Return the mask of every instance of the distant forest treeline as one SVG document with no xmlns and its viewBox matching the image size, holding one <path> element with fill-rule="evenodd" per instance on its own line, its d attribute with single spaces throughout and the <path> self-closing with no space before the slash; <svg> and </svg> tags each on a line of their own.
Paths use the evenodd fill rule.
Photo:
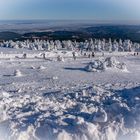
<svg viewBox="0 0 140 140">
<path fill-rule="evenodd" d="M 47 31 L 31 32 L 23 33 L 9 32 L 11 31 L 0 32 L 0 41 L 5 40 L 15 40 L 13 41 L 19 40 L 34 39 L 39 38 L 37 39 L 56 40 L 72 40 L 83 41 L 90 38 L 94 38 L 103 39 L 103 38 L 107 39 L 111 38 L 112 39 L 117 39 L 119 40 L 120 38 L 125 40 L 126 39 L 130 39 L 131 41 L 140 43 L 140 26 L 121 25 L 117 26 L 119 25 L 99 25 L 97 26 L 89 27 L 72 30 L 63 30 L 61 29 L 56 31 L 52 31 L 46 32 Z"/>
</svg>

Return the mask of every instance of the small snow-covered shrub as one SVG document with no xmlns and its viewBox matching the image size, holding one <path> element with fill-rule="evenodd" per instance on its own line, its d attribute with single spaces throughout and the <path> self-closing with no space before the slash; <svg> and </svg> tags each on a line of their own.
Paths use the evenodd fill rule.
<svg viewBox="0 0 140 140">
<path fill-rule="evenodd" d="M 104 69 L 103 64 L 103 62 L 99 60 L 94 60 L 94 61 L 88 64 L 88 66 L 86 66 L 86 70 L 90 72 L 96 72 L 100 71 Z"/>
<path fill-rule="evenodd" d="M 45 67 L 41 65 L 41 66 L 38 67 L 38 69 L 43 70 L 47 68 Z"/>
<path fill-rule="evenodd" d="M 105 62 L 106 67 L 115 67 L 119 64 L 119 60 L 118 62 L 115 57 L 108 57 L 106 58 L 104 64 Z"/>
<path fill-rule="evenodd" d="M 107 69 L 108 68 L 116 68 L 120 70 L 127 71 L 127 68 L 125 63 L 120 63 L 122 62 L 117 61 L 115 57 L 110 57 L 106 58 L 104 63 Z"/>
<path fill-rule="evenodd" d="M 59 55 L 57 58 L 57 61 L 61 61 L 64 62 L 64 58 L 63 57 Z"/>
</svg>

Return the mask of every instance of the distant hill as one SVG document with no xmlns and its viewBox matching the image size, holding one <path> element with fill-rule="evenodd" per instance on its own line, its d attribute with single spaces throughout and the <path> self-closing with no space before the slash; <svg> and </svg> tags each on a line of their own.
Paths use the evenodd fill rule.
<svg viewBox="0 0 140 140">
<path fill-rule="evenodd" d="M 0 40 L 13 40 L 20 39 L 22 35 L 18 34 L 19 33 L 9 32 L 0 32 Z"/>
<path fill-rule="evenodd" d="M 98 38 L 103 39 L 101 38 L 110 39 L 108 38 L 117 39 L 129 39 L 133 41 L 134 42 L 140 42 L 140 26 L 121 25 L 120 25 L 98 25 L 94 26 L 87 27 L 81 28 L 76 29 L 78 30 L 69 30 L 71 29 L 65 30 L 61 29 L 56 31 L 43 31 L 35 32 L 23 33 L 23 34 L 12 32 L 0 32 L 0 40 L 19 40 L 32 39 L 36 38 L 43 39 L 62 40 L 73 40 L 82 41 L 86 39 L 93 38 Z"/>
<path fill-rule="evenodd" d="M 120 39 L 120 38 L 123 39 L 129 39 L 135 42 L 140 42 L 140 26 L 124 25 L 117 26 L 115 25 L 113 26 L 105 26 L 91 27 L 84 29 L 88 32 L 93 36 L 96 38 L 105 38 Z"/>
</svg>

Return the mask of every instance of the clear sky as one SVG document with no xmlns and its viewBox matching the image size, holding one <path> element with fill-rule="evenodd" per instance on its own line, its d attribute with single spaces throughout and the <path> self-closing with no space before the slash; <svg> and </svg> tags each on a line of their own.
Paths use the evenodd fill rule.
<svg viewBox="0 0 140 140">
<path fill-rule="evenodd" d="M 1 20 L 10 19 L 76 19 L 80 19 L 85 20 L 83 19 L 96 20 L 140 20 L 140 0 L 0 0 L 0 18 Z"/>
</svg>

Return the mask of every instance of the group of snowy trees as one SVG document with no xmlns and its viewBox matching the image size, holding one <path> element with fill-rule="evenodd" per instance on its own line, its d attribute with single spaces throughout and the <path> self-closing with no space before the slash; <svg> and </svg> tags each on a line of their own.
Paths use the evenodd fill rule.
<svg viewBox="0 0 140 140">
<path fill-rule="evenodd" d="M 83 42 L 79 42 L 68 40 L 69 41 L 64 41 L 54 40 L 56 41 L 50 40 L 36 40 L 32 41 L 28 40 L 22 41 L 15 41 L 17 42 L 11 41 L 7 41 L 0 43 L 0 47 L 18 48 L 24 48 L 32 50 L 48 50 L 46 51 L 57 50 L 63 49 L 72 50 L 82 50 L 91 51 L 100 52 L 105 51 L 110 52 L 115 51 L 119 52 L 134 51 L 140 51 L 140 44 L 138 43 L 133 43 L 133 42 L 129 40 L 125 40 L 123 41 L 120 39 L 119 41 L 115 40 L 112 41 L 111 39 L 107 40 L 103 39 L 104 40 L 96 39 L 88 39 L 90 40 L 86 40 Z"/>
</svg>

